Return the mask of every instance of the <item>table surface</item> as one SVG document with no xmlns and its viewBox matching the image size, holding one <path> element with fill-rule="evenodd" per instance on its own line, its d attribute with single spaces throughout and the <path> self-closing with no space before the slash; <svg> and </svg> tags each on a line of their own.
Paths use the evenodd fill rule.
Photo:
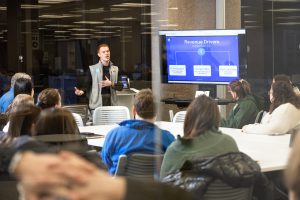
<svg viewBox="0 0 300 200">
<path fill-rule="evenodd" d="M 237 144 L 240 151 L 245 153 L 258 162 L 263 172 L 270 171 L 280 170 L 284 169 L 287 161 L 290 150 L 289 146 L 290 136 L 289 134 L 285 135 L 274 136 L 268 135 L 264 135 L 246 134 L 240 131 L 242 129 L 225 128 L 221 127 L 220 130 L 224 133 L 229 135 L 234 138 Z M 161 128 L 170 131 L 176 138 L 178 134 L 179 135 L 183 136 L 183 124 L 163 121 L 159 121 L 154 123 Z M 91 132 L 96 134 L 105 135 L 112 129 L 119 126 L 116 124 L 112 125 L 105 125 L 91 126 L 79 127 L 80 132 Z M 98 138 L 88 139 L 88 144 L 95 146 L 102 147 L 105 139 L 105 138 Z"/>
</svg>

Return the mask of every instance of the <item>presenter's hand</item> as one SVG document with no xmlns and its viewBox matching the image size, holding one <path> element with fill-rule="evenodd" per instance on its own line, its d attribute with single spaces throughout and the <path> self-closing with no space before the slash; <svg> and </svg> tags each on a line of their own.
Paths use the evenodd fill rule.
<svg viewBox="0 0 300 200">
<path fill-rule="evenodd" d="M 112 83 L 105 75 L 105 80 L 101 81 L 100 80 L 100 85 L 102 88 L 105 87 L 109 87 L 113 84 Z"/>
<path fill-rule="evenodd" d="M 75 91 L 75 95 L 80 96 L 82 96 L 84 93 L 85 92 L 81 90 L 76 87 L 74 87 Z"/>
</svg>

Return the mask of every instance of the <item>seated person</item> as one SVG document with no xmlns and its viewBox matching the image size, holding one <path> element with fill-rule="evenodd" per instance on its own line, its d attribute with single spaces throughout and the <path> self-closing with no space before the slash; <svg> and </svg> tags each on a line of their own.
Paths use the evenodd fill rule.
<svg viewBox="0 0 300 200">
<path fill-rule="evenodd" d="M 61 97 L 57 89 L 52 88 L 48 88 L 43 90 L 39 93 L 37 100 L 37 106 L 38 106 L 42 109 L 44 109 L 52 107 L 61 107 Z"/>
<path fill-rule="evenodd" d="M 292 200 L 300 200 L 300 172 L 299 168 L 300 164 L 300 140 L 299 131 L 298 134 L 293 144 L 292 150 L 289 156 L 289 158 L 286 169 L 285 170 L 285 182 L 289 192 L 289 199 Z"/>
<path fill-rule="evenodd" d="M 74 118 L 70 111 L 66 109 L 62 108 L 50 108 L 42 110 L 35 125 L 33 129 L 33 135 L 42 135 L 61 134 L 79 134 L 79 130 L 76 123 Z"/>
<path fill-rule="evenodd" d="M 196 159 L 201 157 L 214 156 L 230 152 L 237 152 L 239 151 L 236 143 L 233 138 L 228 135 L 224 134 L 218 130 L 220 119 L 220 115 L 218 107 L 214 100 L 209 97 L 202 95 L 197 98 L 191 103 L 187 109 L 186 116 L 184 123 L 184 136 L 180 138 L 170 145 L 167 150 L 164 157 L 161 169 L 161 178 L 180 169 L 186 160 Z"/>
<path fill-rule="evenodd" d="M 272 82 L 272 83 L 280 81 L 283 81 L 288 83 L 292 85 L 294 91 L 297 96 L 300 96 L 300 92 L 298 87 L 293 84 L 289 77 L 290 76 L 288 76 L 284 74 L 278 74 L 274 76 Z"/>
<path fill-rule="evenodd" d="M 232 81 L 228 86 L 228 89 L 231 94 L 233 99 L 237 101 L 236 105 L 235 105 L 227 118 L 228 119 L 222 119 L 221 122 L 221 127 L 237 128 L 241 128 L 245 125 L 249 124 L 254 123 L 256 117 L 259 111 L 256 99 L 250 93 L 250 89 L 244 86 L 247 86 L 241 82 L 244 80 L 234 80 L 236 81 Z"/>
<path fill-rule="evenodd" d="M 123 177 L 118 177 L 112 178 L 102 170 L 100 170 L 90 163 L 74 154 L 66 152 L 62 152 L 57 155 L 44 153 L 34 153 L 31 151 L 43 152 L 47 152 L 48 148 L 44 148 L 44 145 L 38 144 L 34 141 L 30 141 L 22 146 L 17 150 L 0 145 L 0 174 L 7 174 L 9 168 L 11 173 L 17 177 L 19 181 L 19 186 L 23 189 L 24 199 L 84 199 L 95 200 L 104 199 L 127 200 L 133 200 L 138 199 L 150 200 L 154 199 L 159 200 L 197 200 L 196 195 L 181 189 L 173 187 L 157 182 L 143 182 L 130 179 L 126 179 Z"/>
<path fill-rule="evenodd" d="M 0 112 L 2 112 L 2 113 L 7 111 L 8 106 L 12 103 L 14 98 L 15 98 L 14 93 L 14 86 L 17 79 L 21 78 L 25 78 L 31 80 L 31 78 L 28 74 L 24 73 L 17 73 L 13 75 L 11 79 L 11 86 L 10 90 L 1 96 L 0 101 Z"/>
<path fill-rule="evenodd" d="M 154 101 L 154 97 L 150 89 L 142 89 L 135 97 L 133 109 L 133 113 L 135 117 L 135 120 L 126 120 L 120 123 L 120 126 L 110 131 L 106 137 L 102 150 L 102 160 L 109 170 L 109 172 L 112 176 L 115 173 L 118 161 L 120 155 L 128 155 L 132 153 L 146 153 L 150 154 L 159 153 L 164 153 L 169 145 L 175 140 L 174 136 L 169 132 L 165 130 L 161 130 L 154 124 L 156 116 L 156 105 Z M 156 139 L 156 134 L 160 134 L 161 138 L 161 144 Z M 156 149 L 159 144 L 160 149 Z"/>
<path fill-rule="evenodd" d="M 243 127 L 242 130 L 243 132 L 257 134 L 273 134 L 277 135 L 284 134 L 296 127 L 300 122 L 300 102 L 299 98 L 295 93 L 291 84 L 281 81 L 279 81 L 272 84 L 270 89 L 269 96 L 271 104 L 270 106 L 269 113 L 264 116 L 262 120 L 261 124 L 250 124 Z"/>
<path fill-rule="evenodd" d="M 21 103 L 14 107 L 11 111 L 9 117 L 9 126 L 8 131 L 5 137 L 2 142 L 5 143 L 10 143 L 14 138 L 25 135 L 30 136 L 32 135 L 31 131 L 33 126 L 36 122 L 38 117 L 41 110 L 40 108 L 34 105 L 33 106 L 33 101 L 32 104 L 28 103 Z M 17 97 L 21 95 L 21 94 L 17 96 Z"/>
<path fill-rule="evenodd" d="M 27 94 L 20 94 L 16 96 L 13 101 L 9 106 L 6 112 L 6 113 L 9 117 L 10 114 L 15 108 L 16 107 L 21 104 L 32 104 L 32 105 L 34 104 L 34 100 L 32 96 Z M 3 132 L 7 133 L 9 128 L 9 120 L 5 126 L 4 125 Z"/>
</svg>

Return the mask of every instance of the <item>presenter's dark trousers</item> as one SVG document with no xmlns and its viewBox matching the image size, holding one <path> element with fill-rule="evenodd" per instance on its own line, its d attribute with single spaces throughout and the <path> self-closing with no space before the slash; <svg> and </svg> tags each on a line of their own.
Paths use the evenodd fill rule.
<svg viewBox="0 0 300 200">
<path fill-rule="evenodd" d="M 111 106 L 111 94 L 102 94 L 102 106 Z"/>
</svg>

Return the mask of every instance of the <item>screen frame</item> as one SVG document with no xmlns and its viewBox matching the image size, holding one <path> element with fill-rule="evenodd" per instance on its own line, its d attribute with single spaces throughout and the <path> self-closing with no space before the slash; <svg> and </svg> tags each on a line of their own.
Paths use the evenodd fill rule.
<svg viewBox="0 0 300 200">
<path fill-rule="evenodd" d="M 239 78 L 245 78 L 247 75 L 247 44 L 246 29 L 213 29 L 209 30 L 205 29 L 206 30 L 163 30 L 159 31 L 160 51 L 161 59 L 161 79 L 162 83 L 175 84 L 207 84 L 222 85 L 226 85 L 230 82 L 218 81 L 169 81 L 168 78 L 167 55 L 166 56 L 167 51 L 166 46 L 166 37 L 169 36 L 238 36 L 238 42 L 239 72 Z"/>
</svg>

